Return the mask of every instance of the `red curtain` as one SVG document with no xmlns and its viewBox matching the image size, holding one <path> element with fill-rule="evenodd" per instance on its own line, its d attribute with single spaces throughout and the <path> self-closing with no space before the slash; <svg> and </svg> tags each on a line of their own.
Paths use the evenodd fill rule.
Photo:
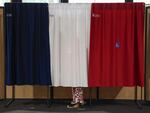
<svg viewBox="0 0 150 113">
<path fill-rule="evenodd" d="M 92 4 L 91 17 L 91 23 L 90 48 L 89 71 L 89 87 L 106 86 L 106 87 L 115 86 L 138 86 L 136 85 L 143 86 L 144 84 L 144 3 L 118 3 L 114 4 L 108 3 L 104 4 L 99 3 L 101 4 Z"/>
</svg>

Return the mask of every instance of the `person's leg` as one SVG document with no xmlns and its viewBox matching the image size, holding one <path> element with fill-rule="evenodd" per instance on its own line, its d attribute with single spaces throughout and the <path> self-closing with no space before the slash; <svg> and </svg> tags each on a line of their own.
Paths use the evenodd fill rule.
<svg viewBox="0 0 150 113">
<path fill-rule="evenodd" d="M 73 102 L 74 100 L 77 104 L 77 102 L 82 103 L 84 102 L 83 97 L 83 89 L 81 88 L 74 88 L 74 91 Z"/>
<path fill-rule="evenodd" d="M 72 90 L 72 99 L 73 99 L 71 103 L 73 104 L 78 102 L 75 100 L 77 100 L 76 97 L 76 88 L 73 87 Z"/>
<path fill-rule="evenodd" d="M 83 96 L 84 98 L 83 93 L 83 88 L 76 88 L 78 94 L 77 98 L 78 96 L 78 100 L 81 104 L 84 103 L 84 99 Z"/>
<path fill-rule="evenodd" d="M 84 89 L 80 88 L 74 87 L 76 88 L 72 88 L 72 94 L 73 100 L 70 105 L 66 106 L 69 108 L 76 108 L 80 107 L 80 103 L 83 104 L 84 104 L 83 95 L 83 90 Z"/>
</svg>

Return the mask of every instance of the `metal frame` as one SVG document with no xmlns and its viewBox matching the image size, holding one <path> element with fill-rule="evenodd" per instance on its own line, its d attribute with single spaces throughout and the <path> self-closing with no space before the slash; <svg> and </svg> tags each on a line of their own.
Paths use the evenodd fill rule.
<svg viewBox="0 0 150 113">
<path fill-rule="evenodd" d="M 11 0 L 11 2 L 22 2 L 22 0 Z"/>
<path fill-rule="evenodd" d="M 147 78 L 146 75 L 147 70 L 146 67 L 146 63 L 147 51 L 146 53 L 147 49 L 146 47 L 147 45 L 146 41 L 147 43 L 147 6 L 145 9 L 145 27 L 144 25 L 145 29 L 145 55 L 144 59 L 145 57 L 144 67 L 145 71 L 144 69 L 144 87 L 145 85 L 144 90 L 144 101 L 148 100 L 146 99 L 147 97 L 147 89 L 146 85 L 147 87 L 146 78 Z"/>
<path fill-rule="evenodd" d="M 147 10 L 150 9 L 150 7 L 146 7 L 145 16 L 145 66 L 144 81 L 145 79 L 144 88 L 144 101 L 147 101 L 147 92 L 146 88 L 147 90 L 146 81 L 146 70 L 147 72 L 146 67 L 146 49 L 147 33 L 147 25 L 146 27 L 147 23 Z M 53 98 L 54 100 L 54 87 L 49 87 L 48 85 L 48 105 L 52 104 Z M 8 102 L 7 103 L 5 106 L 7 107 L 12 104 L 15 100 L 15 86 L 12 86 L 12 100 L 11 100 Z M 92 88 L 90 88 L 89 93 L 89 102 L 91 106 L 92 104 Z M 99 101 L 99 87 L 97 87 L 96 90 L 96 100 Z M 138 108 L 142 108 L 142 105 L 137 99 L 136 97 L 135 101 L 138 107 Z M 4 37 L 6 36 L 5 31 L 5 15 L 3 20 L 4 22 Z M 142 97 L 142 93 L 143 91 L 141 86 L 141 101 L 143 100 Z M 133 2 L 133 0 L 125 0 L 125 2 Z M 6 99 L 6 91 L 7 93 L 6 88 L 6 84 L 5 87 L 5 101 Z M 61 0 L 61 3 L 65 3 L 63 2 L 65 1 L 69 1 L 67 0 Z M 12 2 L 17 1 L 17 0 L 12 0 Z M 137 89 L 137 85 L 135 88 Z M 21 1 L 23 0 L 18 0 L 20 1 Z M 68 3 L 68 2 L 64 2 L 66 3 Z M 137 94 L 137 91 L 136 92 Z"/>
<path fill-rule="evenodd" d="M 145 14 L 144 17 L 144 21 L 145 21 L 144 25 L 145 33 L 144 31 L 145 37 L 144 36 L 145 39 L 144 44 L 145 42 L 144 51 L 145 55 L 144 60 L 144 69 L 145 67 L 144 74 L 144 101 L 146 102 L 147 95 L 147 91 L 146 88 L 147 90 L 146 77 L 146 46 L 147 32 L 147 25 L 146 27 L 147 23 L 147 9 L 149 8 L 150 10 L 150 7 L 146 7 L 146 10 L 144 14 Z M 143 87 L 140 87 L 141 91 L 141 95 L 140 100 L 139 102 L 137 95 L 138 95 L 138 86 L 135 86 L 135 91 L 136 95 L 135 96 L 135 101 L 134 99 L 135 103 L 139 109 L 140 109 L 144 108 L 142 107 L 142 103 L 141 103 L 143 100 L 143 96 L 142 98 L 143 94 Z M 99 87 L 97 87 L 96 90 L 96 100 L 99 101 Z M 91 95 L 92 91 L 90 88 L 90 96 L 89 97 L 90 101 L 90 105 L 92 105 L 92 96 Z M 130 2 L 128 1 L 133 2 L 133 0 L 132 0 L 126 0 L 126 2 Z"/>
<path fill-rule="evenodd" d="M 6 102 L 5 107 L 9 107 L 9 105 L 11 105 L 14 101 L 15 103 L 16 98 L 15 100 L 15 85 L 12 85 L 12 97 L 7 103 L 6 99 L 7 101 L 7 85 L 5 83 L 5 79 L 6 75 L 4 78 L 4 94 L 5 92 L 4 97 L 5 95 L 4 99 Z M 5 45 L 6 39 L 6 23 L 5 19 L 6 21 L 5 14 L 5 8 L 3 8 L 3 25 L 4 31 L 3 29 L 4 35 L 4 50 L 6 47 L 6 43 Z M 51 93 L 50 95 L 51 89 L 51 87 L 47 86 L 48 90 L 48 92 L 47 96 L 48 94 L 47 103 L 49 107 L 51 104 L 51 100 L 50 102 L 51 96 L 50 97 Z M 5 62 L 5 74 L 6 72 L 6 58 L 4 64 Z M 4 53 L 6 57 L 6 52 L 7 51 L 4 51 L 5 53 Z"/>
<path fill-rule="evenodd" d="M 61 3 L 69 3 L 69 0 L 60 0 Z"/>
<path fill-rule="evenodd" d="M 146 49 L 147 43 L 146 44 L 147 41 L 147 31 L 148 33 L 147 28 L 147 23 L 148 19 L 147 21 L 148 14 L 147 16 L 148 12 L 148 9 L 150 9 L 150 6 L 147 6 L 145 9 L 145 74 L 144 78 L 145 76 L 144 80 L 145 84 L 144 85 L 144 101 L 147 102 L 147 74 L 146 76 L 147 72 L 146 64 L 147 52 L 147 47 Z"/>
<path fill-rule="evenodd" d="M 133 0 L 125 0 L 125 2 L 133 2 Z"/>
</svg>

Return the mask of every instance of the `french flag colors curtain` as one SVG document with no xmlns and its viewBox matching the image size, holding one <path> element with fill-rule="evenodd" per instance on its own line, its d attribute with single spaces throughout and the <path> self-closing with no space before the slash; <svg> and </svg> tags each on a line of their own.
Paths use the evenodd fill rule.
<svg viewBox="0 0 150 113">
<path fill-rule="evenodd" d="M 51 84 L 50 69 L 50 62 L 49 35 L 49 23 L 48 4 L 44 4 L 14 3 L 9 3 L 5 4 L 5 17 L 6 39 L 6 84 L 9 85 L 27 85 L 25 84 L 32 85 L 47 85 Z"/>
<path fill-rule="evenodd" d="M 138 86 L 136 85 L 143 86 L 144 84 L 144 3 L 119 3 L 113 4 L 110 3 L 106 4 L 92 4 L 91 19 L 90 51 L 89 66 L 89 79 L 88 83 L 90 87 L 102 86 L 106 87 L 113 86 Z"/>
<path fill-rule="evenodd" d="M 51 40 L 50 39 L 51 47 L 51 62 L 52 84 L 55 86 L 77 87 L 87 87 L 88 83 L 87 76 L 87 69 L 88 63 L 87 65 L 88 57 L 89 40 L 90 34 L 90 16 L 91 4 L 49 4 L 49 10 L 50 16 L 49 14 L 50 24 L 50 29 L 49 27 Z"/>
</svg>

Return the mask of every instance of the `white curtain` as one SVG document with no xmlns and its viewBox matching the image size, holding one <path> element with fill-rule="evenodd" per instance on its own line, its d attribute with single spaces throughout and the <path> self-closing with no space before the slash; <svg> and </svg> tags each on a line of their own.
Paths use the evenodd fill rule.
<svg viewBox="0 0 150 113">
<path fill-rule="evenodd" d="M 53 87 L 54 86 L 75 87 L 87 87 L 88 81 L 87 82 L 88 74 L 87 76 L 88 70 L 88 54 L 90 31 L 90 22 L 91 4 L 66 4 L 62 3 L 64 4 L 49 4 L 49 16 L 50 22 L 49 26 L 50 34 L 50 38 L 51 58 L 51 75 Z"/>
</svg>

